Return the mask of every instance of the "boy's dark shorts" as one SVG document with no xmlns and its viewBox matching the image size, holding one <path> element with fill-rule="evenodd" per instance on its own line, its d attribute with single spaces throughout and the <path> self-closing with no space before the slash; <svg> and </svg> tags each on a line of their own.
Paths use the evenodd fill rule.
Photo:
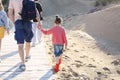
<svg viewBox="0 0 120 80">
<path fill-rule="evenodd" d="M 31 42 L 33 36 L 32 27 L 32 23 L 30 21 L 26 21 L 18 20 L 15 22 L 15 39 L 17 42 L 17 44 L 24 44 L 24 41 L 29 42 Z"/>
<path fill-rule="evenodd" d="M 63 52 L 63 45 L 54 45 L 54 51 L 55 57 L 59 57 Z"/>
</svg>

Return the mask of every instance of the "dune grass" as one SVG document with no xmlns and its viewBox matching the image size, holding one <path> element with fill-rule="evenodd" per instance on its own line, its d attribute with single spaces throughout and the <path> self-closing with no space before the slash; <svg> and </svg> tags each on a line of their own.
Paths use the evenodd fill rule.
<svg viewBox="0 0 120 80">
<path fill-rule="evenodd" d="M 120 1 L 120 0 L 96 0 L 95 4 L 96 8 L 98 6 L 106 6 L 106 5 L 111 3 Z"/>
</svg>

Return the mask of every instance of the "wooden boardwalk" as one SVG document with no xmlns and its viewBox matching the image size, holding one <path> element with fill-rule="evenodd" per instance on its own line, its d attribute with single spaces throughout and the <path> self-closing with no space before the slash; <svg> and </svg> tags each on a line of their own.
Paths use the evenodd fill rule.
<svg viewBox="0 0 120 80">
<path fill-rule="evenodd" d="M 56 80 L 52 77 L 54 77 L 53 72 L 51 70 L 51 65 L 50 67 L 48 56 L 46 54 L 44 45 L 44 41 L 43 41 L 35 46 L 36 47 L 32 47 L 30 52 L 31 56 L 31 59 L 27 62 L 26 63 L 26 71 L 23 72 L 19 71 L 18 67 L 20 63 L 20 61 L 19 54 L 18 54 L 16 41 L 14 39 L 14 34 L 10 34 L 9 37 L 7 34 L 3 40 L 2 49 L 2 62 L 0 64 L 0 80 Z"/>
</svg>

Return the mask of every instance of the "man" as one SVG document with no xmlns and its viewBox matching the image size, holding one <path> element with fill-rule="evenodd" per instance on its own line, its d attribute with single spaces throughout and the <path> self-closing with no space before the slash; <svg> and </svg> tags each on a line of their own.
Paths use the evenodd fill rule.
<svg viewBox="0 0 120 80">
<path fill-rule="evenodd" d="M 35 18 L 33 21 L 32 28 L 32 30 L 34 35 L 32 39 L 32 47 L 35 47 L 36 39 L 37 39 L 39 43 L 41 40 L 42 35 L 41 31 L 37 28 L 38 22 Z M 41 13 L 42 15 L 42 7 L 39 1 L 38 0 L 34 0 L 36 5 L 36 7 L 40 15 L 41 24 L 42 24 L 42 20 L 43 20 Z"/>
<path fill-rule="evenodd" d="M 15 25 L 15 39 L 17 42 L 18 46 L 18 50 L 20 57 L 21 61 L 21 65 L 20 63 L 19 69 L 20 69 L 24 71 L 26 68 L 25 63 L 25 59 L 28 60 L 26 59 L 30 58 L 30 54 L 29 56 L 30 50 L 30 43 L 33 36 L 32 28 L 32 24 L 31 21 L 26 21 L 22 20 L 22 19 L 20 14 L 22 10 L 22 4 L 23 0 L 9 0 L 9 2 L 8 13 L 9 17 Z M 39 24 L 38 28 L 39 27 L 41 26 L 39 17 L 38 16 L 37 14 L 38 26 Z M 25 47 L 25 52 L 26 54 L 24 59 L 24 57 L 24 41 L 26 42 Z"/>
</svg>

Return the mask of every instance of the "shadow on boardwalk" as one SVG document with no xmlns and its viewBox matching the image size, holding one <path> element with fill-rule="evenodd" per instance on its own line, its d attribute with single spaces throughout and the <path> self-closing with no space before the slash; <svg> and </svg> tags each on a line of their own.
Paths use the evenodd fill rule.
<svg viewBox="0 0 120 80">
<path fill-rule="evenodd" d="M 9 75 L 4 78 L 4 80 L 10 80 L 23 72 L 19 70 L 19 68 L 17 68 L 20 63 L 18 63 L 14 66 L 8 70 L 2 73 L 2 74 L 0 74 L 0 77 L 2 77 L 6 75 L 9 74 Z M 9 74 L 10 72 L 11 74 Z M 14 71 L 13 70 L 14 70 Z M 12 71 L 13 71 L 13 72 Z M 11 73 L 12 72 L 12 73 Z"/>
<path fill-rule="evenodd" d="M 42 76 L 39 80 L 49 80 L 52 75 L 53 75 L 53 71 L 51 70 L 49 70 L 46 74 Z"/>
<path fill-rule="evenodd" d="M 2 51 L 3 53 L 2 58 L 2 62 L 0 64 L 0 80 L 51 80 L 51 79 L 53 75 L 53 71 L 52 73 L 51 67 L 49 63 L 48 58 L 46 54 L 44 45 L 44 41 L 40 41 L 42 42 L 40 44 L 36 44 L 36 46 L 31 48 L 31 51 L 30 52 L 32 57 L 31 57 L 30 61 L 29 61 L 25 63 L 26 65 L 26 71 L 22 72 L 18 69 L 20 68 L 18 68 L 20 63 L 19 64 L 20 58 L 17 50 L 17 46 L 16 43 L 15 43 L 13 38 L 10 37 L 13 37 L 13 34 L 12 34 L 4 38 L 3 44 L 4 42 Z"/>
<path fill-rule="evenodd" d="M 14 51 L 12 52 L 11 52 L 7 54 L 1 56 L 2 60 L 4 60 L 17 54 L 18 52 L 19 51 Z"/>
</svg>

